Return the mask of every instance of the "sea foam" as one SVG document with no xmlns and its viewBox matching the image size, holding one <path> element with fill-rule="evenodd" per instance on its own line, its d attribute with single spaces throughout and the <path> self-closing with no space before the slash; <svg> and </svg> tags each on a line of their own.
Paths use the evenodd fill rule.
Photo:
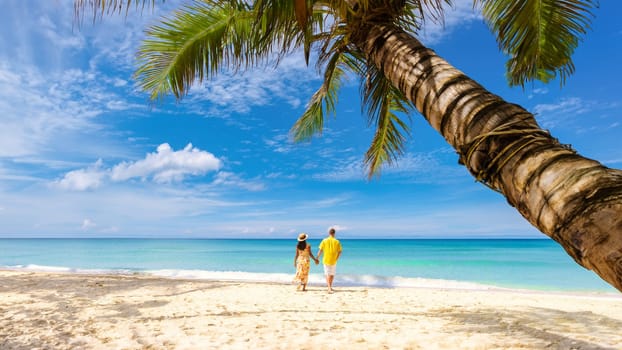
<svg viewBox="0 0 622 350">
<path fill-rule="evenodd" d="M 172 269 L 146 270 L 112 269 L 80 269 L 58 266 L 46 266 L 30 264 L 26 265 L 0 266 L 4 269 L 40 272 L 87 274 L 142 275 L 176 279 L 194 279 L 199 280 L 222 281 L 252 282 L 289 284 L 293 283 L 294 274 L 276 273 L 258 273 L 238 271 L 219 271 Z M 436 279 L 397 277 L 390 277 L 375 275 L 368 275 L 336 274 L 334 287 L 345 286 L 372 287 L 383 288 L 429 288 L 452 289 L 482 290 L 501 289 L 497 287 L 476 283 L 450 280 Z M 325 285 L 325 279 L 323 274 L 309 274 L 309 285 Z"/>
</svg>

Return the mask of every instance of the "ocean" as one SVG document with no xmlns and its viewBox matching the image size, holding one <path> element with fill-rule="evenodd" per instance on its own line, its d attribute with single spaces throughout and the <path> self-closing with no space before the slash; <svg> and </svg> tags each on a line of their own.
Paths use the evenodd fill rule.
<svg viewBox="0 0 622 350">
<path fill-rule="evenodd" d="M 546 239 L 352 239 L 339 237 L 342 243 L 343 253 L 338 265 L 334 286 L 407 287 L 429 287 L 475 289 L 508 288 L 546 291 L 620 293 L 593 273 L 576 264 L 556 242 Z M 80 273 L 128 273 L 180 278 L 290 283 L 295 273 L 294 260 L 296 240 L 274 239 L 125 239 L 39 239 L 0 239 L 0 269 L 7 269 Z M 324 281 L 322 265 L 311 264 L 310 285 L 322 285 Z M 315 254 L 320 241 L 310 239 Z"/>
</svg>

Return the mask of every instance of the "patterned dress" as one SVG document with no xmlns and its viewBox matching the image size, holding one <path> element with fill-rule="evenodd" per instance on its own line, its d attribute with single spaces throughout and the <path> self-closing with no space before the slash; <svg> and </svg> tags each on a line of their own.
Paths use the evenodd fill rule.
<svg viewBox="0 0 622 350">
<path fill-rule="evenodd" d="M 305 248 L 304 250 L 298 249 L 298 257 L 296 261 L 296 275 L 293 282 L 297 282 L 301 284 L 307 284 L 310 268 L 310 257 L 309 250 Z"/>
</svg>

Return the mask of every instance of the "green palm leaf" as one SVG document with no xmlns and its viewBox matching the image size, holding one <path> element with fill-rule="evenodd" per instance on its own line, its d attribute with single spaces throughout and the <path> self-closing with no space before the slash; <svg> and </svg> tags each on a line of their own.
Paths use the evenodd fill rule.
<svg viewBox="0 0 622 350">
<path fill-rule="evenodd" d="M 323 83 L 313 96 L 307 108 L 291 129 L 295 141 L 305 140 L 322 131 L 325 116 L 335 113 L 338 91 L 343 80 L 351 71 L 361 77 L 363 104 L 371 125 L 375 125 L 376 132 L 365 157 L 370 177 L 378 173 L 384 163 L 390 164 L 403 154 L 405 139 L 409 132 L 408 126 L 397 114 L 409 112 L 412 106 L 397 89 L 392 86 L 380 71 L 363 63 L 366 59 L 352 42 L 351 35 L 360 34 L 353 23 L 368 20 L 404 26 L 416 32 L 426 18 L 442 22 L 443 4 L 450 4 L 451 0 L 427 0 L 398 2 L 387 4 L 379 0 L 360 0 L 354 5 L 350 0 L 259 0 L 252 2 L 241 0 L 204 0 L 178 10 L 172 17 L 149 29 L 148 36 L 139 50 L 140 66 L 136 73 L 142 88 L 150 93 L 153 100 L 172 92 L 179 99 L 185 95 L 192 84 L 210 77 L 224 69 L 239 69 L 255 66 L 269 59 L 277 61 L 293 49 L 301 46 L 308 64 L 312 44 L 318 43 L 318 70 L 324 71 Z M 515 85 L 534 79 L 546 81 L 559 76 L 562 82 L 575 70 L 570 57 L 589 24 L 590 8 L 598 6 L 595 0 L 474 0 L 483 4 L 483 12 L 487 22 L 496 35 L 501 49 L 511 56 L 507 64 L 509 83 Z M 126 8 L 139 3 L 145 5 L 148 1 L 94 0 L 94 10 Z M 85 0 L 76 0 L 76 6 L 85 6 Z"/>
<path fill-rule="evenodd" d="M 150 3 L 150 7 L 154 7 L 156 0 L 78 0 L 74 0 L 74 20 L 78 21 L 82 20 L 86 8 L 90 8 L 93 12 L 92 17 L 94 22 L 99 17 L 101 17 L 105 14 L 121 13 L 124 9 L 127 16 L 127 14 L 133 3 L 136 9 L 140 8 L 144 9 L 147 4 Z"/>
<path fill-rule="evenodd" d="M 496 35 L 500 48 L 510 56 L 506 67 L 510 85 L 523 85 L 527 81 L 532 81 L 536 79 L 547 82 L 556 77 L 560 77 L 560 83 L 564 83 L 566 78 L 574 72 L 574 66 L 571 57 L 579 42 L 589 27 L 592 15 L 590 10 L 598 6 L 598 1 L 588 0 L 479 0 L 483 5 L 483 14 L 487 23 Z"/>
<path fill-rule="evenodd" d="M 312 44 L 318 39 L 313 33 L 323 26 L 325 13 L 326 9 L 319 6 L 315 9 L 313 0 L 256 0 L 253 5 L 258 21 L 260 21 L 261 31 L 267 34 L 266 40 L 277 40 L 281 48 L 279 52 L 283 54 L 289 52 L 292 47 L 303 47 L 303 50 L 306 63 L 309 64 L 311 49 Z"/>
<path fill-rule="evenodd" d="M 338 99 L 337 95 L 343 78 L 346 73 L 344 69 L 344 56 L 340 54 L 336 54 L 331 57 L 326 67 L 323 84 L 320 87 L 313 95 L 307 108 L 300 118 L 295 123 L 290 131 L 293 135 L 294 141 L 302 141 L 307 140 L 314 135 L 322 133 L 325 116 L 331 114 L 335 114 L 335 108 Z"/>
<path fill-rule="evenodd" d="M 365 164 L 368 170 L 368 178 L 380 174 L 381 167 L 385 164 L 391 164 L 403 154 L 406 140 L 409 133 L 409 127 L 395 112 L 407 113 L 413 106 L 398 89 L 394 87 L 386 77 L 373 66 L 368 66 L 366 74 L 367 79 L 362 87 L 363 104 L 367 111 L 369 123 L 376 125 L 376 132 L 369 148 L 365 156 Z"/>
<path fill-rule="evenodd" d="M 190 85 L 219 70 L 224 66 L 246 64 L 240 55 L 246 55 L 248 59 L 254 60 L 253 54 L 243 51 L 248 42 L 242 40 L 245 35 L 249 40 L 251 35 L 248 10 L 242 6 L 236 9 L 230 2 L 209 6 L 197 4 L 183 8 L 177 11 L 172 19 L 165 19 L 159 24 L 148 29 L 147 36 L 138 51 L 139 67 L 135 74 L 143 89 L 150 92 L 151 99 L 155 99 L 171 92 L 179 99 L 186 94 Z"/>
<path fill-rule="evenodd" d="M 266 31 L 264 18 L 257 19 L 256 12 L 244 1 L 224 1 L 211 0 L 187 6 L 175 12 L 172 18 L 162 20 L 160 24 L 149 29 L 138 53 L 139 67 L 135 74 L 142 88 L 150 93 L 152 100 L 171 92 L 179 99 L 185 95 L 192 84 L 205 79 L 227 68 L 235 70 L 259 65 L 273 54 L 281 55 L 299 40 L 293 40 L 292 36 L 300 35 L 295 30 L 296 21 L 289 21 L 291 28 L 281 28 L 284 32 Z"/>
</svg>

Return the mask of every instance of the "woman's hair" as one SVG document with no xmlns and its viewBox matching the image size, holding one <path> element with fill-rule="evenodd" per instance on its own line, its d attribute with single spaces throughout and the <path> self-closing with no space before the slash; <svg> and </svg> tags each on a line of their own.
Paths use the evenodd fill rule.
<svg viewBox="0 0 622 350">
<path fill-rule="evenodd" d="M 302 250 L 304 250 L 306 248 L 307 244 L 307 242 L 305 241 L 299 241 L 297 245 L 297 249 Z"/>
</svg>

